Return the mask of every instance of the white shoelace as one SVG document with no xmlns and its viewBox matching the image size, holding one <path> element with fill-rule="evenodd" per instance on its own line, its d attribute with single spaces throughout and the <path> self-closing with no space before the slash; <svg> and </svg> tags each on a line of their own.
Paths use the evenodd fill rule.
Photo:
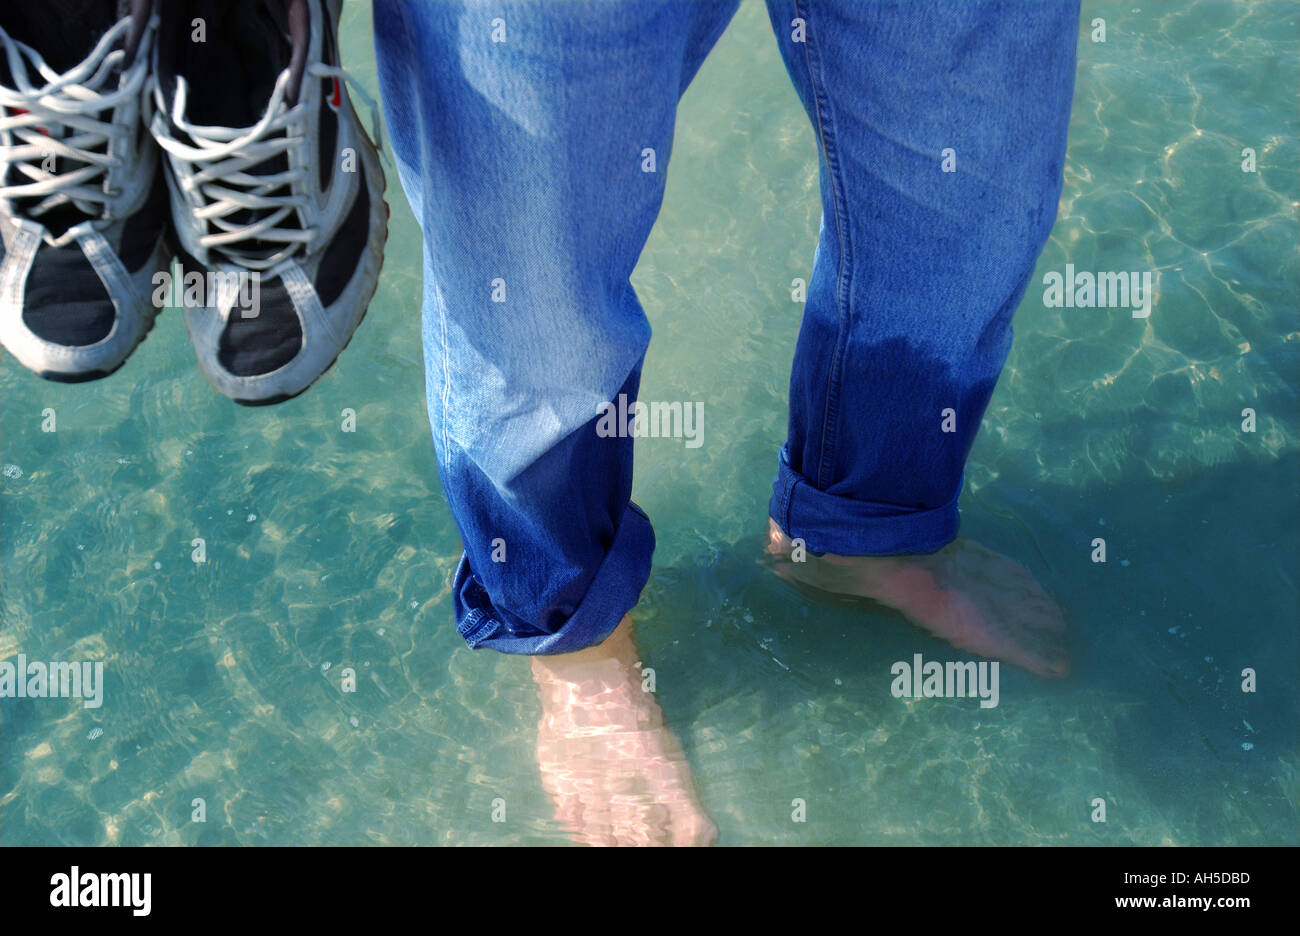
<svg viewBox="0 0 1300 936">
<path fill-rule="evenodd" d="M 316 240 L 318 232 L 312 222 L 309 198 L 295 191 L 315 162 L 315 153 L 297 160 L 299 167 L 272 174 L 254 174 L 244 171 L 308 143 L 303 127 L 307 112 L 302 102 L 286 107 L 285 96 L 290 74 L 287 69 L 280 74 L 263 117 L 253 126 L 239 129 L 194 125 L 185 119 L 189 85 L 178 75 L 170 122 L 193 140 L 193 146 L 175 139 L 167 122 L 161 88 L 157 89 L 153 133 L 157 143 L 171 155 L 180 187 L 197 205 L 193 216 L 217 231 L 199 236 L 200 247 L 218 251 L 235 264 L 251 270 L 267 271 Z M 376 147 L 382 147 L 382 130 L 374 100 L 341 68 L 312 62 L 302 79 L 335 77 L 346 81 L 370 107 L 375 117 Z M 237 246 L 251 240 L 286 246 L 267 255 L 265 249 L 252 251 Z M 253 223 L 241 224 L 228 219 L 240 211 L 258 211 L 264 214 Z M 287 186 L 291 194 L 272 194 Z M 288 218 L 295 226 L 280 226 Z"/>
<path fill-rule="evenodd" d="M 111 221 L 110 203 L 118 194 L 116 172 L 124 166 L 123 159 L 109 153 L 128 151 L 137 127 L 101 119 L 99 115 L 140 94 L 148 72 L 147 35 L 155 26 L 151 21 L 131 66 L 119 78 L 116 90 L 104 91 L 125 58 L 124 50 L 111 48 L 123 40 L 133 24 L 128 16 L 104 34 L 86 59 L 62 75 L 50 67 L 39 53 L 0 30 L 0 39 L 16 89 L 0 86 L 0 137 L 20 142 L 0 146 L 0 183 L 12 167 L 29 181 L 0 187 L 0 199 L 41 198 L 37 204 L 26 207 L 22 213 L 35 220 L 58 206 L 70 203 L 98 225 Z M 64 160 L 64 168 L 57 172 L 46 171 L 51 156 Z M 46 82 L 41 88 L 30 84 L 29 67 Z"/>
</svg>

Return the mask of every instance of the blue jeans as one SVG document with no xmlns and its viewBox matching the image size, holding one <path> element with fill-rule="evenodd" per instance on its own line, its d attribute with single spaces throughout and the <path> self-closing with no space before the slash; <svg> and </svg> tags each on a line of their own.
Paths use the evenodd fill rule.
<svg viewBox="0 0 1300 936">
<path fill-rule="evenodd" d="M 374 23 L 380 81 L 401 182 L 424 237 L 423 337 L 428 409 L 441 480 L 465 547 L 453 589 L 458 630 L 470 646 L 523 654 L 567 653 L 603 641 L 636 603 L 649 574 L 654 538 L 649 518 L 631 501 L 632 437 L 597 431 L 602 403 L 635 397 L 651 329 L 629 279 L 661 206 L 678 100 L 728 23 L 738 2 L 575 2 L 560 0 L 374 0 Z M 964 463 L 1013 338 L 1011 320 L 1056 216 L 1073 86 L 1078 4 L 1067 2 L 855 2 L 768 0 L 775 35 L 818 142 L 823 219 L 792 369 L 788 437 L 779 455 L 769 514 L 813 553 L 880 555 L 934 552 L 956 537 Z M 653 148 L 657 172 L 645 172 L 646 148 Z"/>
</svg>

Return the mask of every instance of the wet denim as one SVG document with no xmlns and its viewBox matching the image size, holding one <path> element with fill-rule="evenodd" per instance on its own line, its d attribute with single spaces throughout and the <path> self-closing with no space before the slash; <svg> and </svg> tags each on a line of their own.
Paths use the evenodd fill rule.
<svg viewBox="0 0 1300 936">
<path fill-rule="evenodd" d="M 458 630 L 470 646 L 523 654 L 564 653 L 601 642 L 635 604 L 649 574 L 655 535 L 645 514 L 630 501 L 633 439 L 597 433 L 598 406 L 624 393 L 634 400 L 651 329 L 629 279 L 661 206 L 678 100 L 735 11 L 737 2 L 571 2 L 567 0 L 374 0 L 380 82 L 401 183 L 424 235 L 422 323 L 428 409 L 440 478 L 465 547 L 453 587 Z M 868 555 L 932 552 L 956 537 L 963 465 L 1013 338 L 1011 319 L 1056 216 L 1073 86 L 1079 5 L 1067 2 L 853 2 L 770 0 L 767 7 L 787 70 L 804 104 L 819 148 L 822 221 L 791 376 L 788 439 L 780 451 L 769 511 L 783 530 L 815 552 Z M 657 172 L 643 172 L 644 149 L 653 148 Z"/>
</svg>

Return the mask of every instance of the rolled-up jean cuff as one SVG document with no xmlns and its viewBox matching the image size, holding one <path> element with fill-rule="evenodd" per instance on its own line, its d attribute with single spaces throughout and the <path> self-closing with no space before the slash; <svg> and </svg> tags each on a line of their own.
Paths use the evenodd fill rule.
<svg viewBox="0 0 1300 936">
<path fill-rule="evenodd" d="M 612 543 L 580 603 L 571 616 L 555 632 L 526 635 L 512 634 L 492 606 L 485 591 L 474 580 L 466 556 L 462 555 L 453 586 L 453 599 L 458 632 L 472 649 L 484 647 L 508 654 L 543 655 L 573 652 L 601 643 L 614 631 L 625 614 L 635 606 L 649 576 L 655 540 L 652 526 L 646 514 L 635 504 L 629 503 L 619 524 Z"/>
<path fill-rule="evenodd" d="M 962 485 L 958 483 L 957 492 L 949 502 L 939 507 L 924 509 L 909 508 L 894 504 L 850 499 L 818 490 L 802 475 L 790 467 L 786 453 L 783 448 L 769 506 L 770 516 L 790 539 L 801 538 L 807 550 L 815 554 L 830 552 L 841 555 L 897 555 L 933 553 L 956 538 L 959 524 L 957 504 Z"/>
</svg>

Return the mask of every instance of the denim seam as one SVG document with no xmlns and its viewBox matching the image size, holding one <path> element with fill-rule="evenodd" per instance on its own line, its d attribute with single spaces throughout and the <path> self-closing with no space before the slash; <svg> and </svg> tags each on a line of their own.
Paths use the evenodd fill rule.
<svg viewBox="0 0 1300 936">
<path fill-rule="evenodd" d="M 793 538 L 790 522 L 790 512 L 795 484 L 795 480 L 787 475 L 783 483 L 783 488 L 781 500 L 780 515 L 778 522 L 784 532 Z"/>
<path fill-rule="evenodd" d="M 843 197 L 843 184 L 833 146 L 834 136 L 829 103 L 824 92 L 824 81 L 819 80 L 820 60 L 813 48 L 814 33 L 804 0 L 795 0 L 796 13 L 809 25 L 804 42 L 808 76 L 817 117 L 819 138 L 829 174 L 839 253 L 835 300 L 838 322 L 836 343 L 827 377 L 827 391 L 818 457 L 817 484 L 819 488 L 826 485 L 825 475 L 828 449 L 833 447 L 836 442 L 832 427 L 838 415 L 838 373 L 842 365 L 843 347 L 847 333 L 847 283 L 851 276 L 850 252 L 843 217 L 848 212 L 841 204 Z M 814 68 L 814 56 L 818 64 Z"/>
<path fill-rule="evenodd" d="M 457 629 L 458 633 L 468 642 L 481 635 L 480 632 L 486 630 L 488 625 L 492 624 L 492 618 L 489 612 L 481 608 L 471 609 Z"/>
<path fill-rule="evenodd" d="M 435 287 L 439 308 L 439 315 L 440 335 L 443 353 L 442 425 L 443 451 L 449 453 L 448 438 L 448 414 L 450 407 L 449 401 L 451 384 L 450 375 L 450 359 L 446 325 L 446 304 L 435 281 Z"/>
</svg>

